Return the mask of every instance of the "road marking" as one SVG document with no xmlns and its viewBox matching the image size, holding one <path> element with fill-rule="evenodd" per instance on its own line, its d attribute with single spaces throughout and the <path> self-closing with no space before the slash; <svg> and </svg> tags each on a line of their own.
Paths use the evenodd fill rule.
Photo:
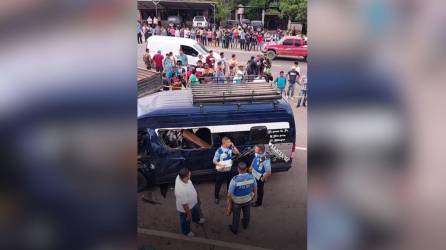
<svg viewBox="0 0 446 250">
<path fill-rule="evenodd" d="M 307 148 L 305 147 L 300 147 L 296 146 L 295 149 L 298 150 L 307 151 Z"/>
<path fill-rule="evenodd" d="M 266 248 L 263 248 L 247 245 L 235 243 L 216 240 L 203 238 L 199 237 L 188 237 L 184 235 L 180 234 L 173 233 L 155 230 L 152 229 L 138 228 L 138 234 L 142 234 L 146 235 L 162 237 L 178 240 L 186 241 L 190 242 L 203 244 L 217 246 L 226 248 L 246 250 L 270 250 Z"/>
<path fill-rule="evenodd" d="M 277 65 L 273 64 L 270 66 L 275 67 L 284 67 L 284 65 Z M 291 65 L 291 64 L 290 63 L 290 65 Z"/>
</svg>

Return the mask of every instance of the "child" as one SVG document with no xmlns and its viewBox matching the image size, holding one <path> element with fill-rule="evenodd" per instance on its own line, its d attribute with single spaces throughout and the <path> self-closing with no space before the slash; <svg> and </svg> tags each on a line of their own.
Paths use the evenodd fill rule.
<svg viewBox="0 0 446 250">
<path fill-rule="evenodd" d="M 281 95 L 283 95 L 286 84 L 287 79 L 284 75 L 284 71 L 280 71 L 280 73 L 279 77 L 277 77 L 274 81 L 274 82 L 279 90 L 280 90 Z"/>
<path fill-rule="evenodd" d="M 303 75 L 301 83 L 298 85 L 301 85 L 301 89 L 300 94 L 298 98 L 297 104 L 297 108 L 299 108 L 302 100 L 302 104 L 305 108 L 307 105 L 307 78 L 304 76 Z"/>
<path fill-rule="evenodd" d="M 239 69 L 236 74 L 234 78 L 233 79 L 233 83 L 237 84 L 241 84 L 241 81 L 242 83 L 244 73 L 243 72 L 243 65 L 239 65 Z"/>
<path fill-rule="evenodd" d="M 171 84 L 169 77 L 168 79 L 165 72 L 163 72 L 162 75 L 162 81 L 163 87 L 163 91 L 167 91 L 170 90 L 170 82 Z"/>
<path fill-rule="evenodd" d="M 193 67 L 191 74 L 189 78 L 189 82 L 190 86 L 199 85 L 200 83 L 200 82 L 196 75 L 196 71 Z"/>
</svg>

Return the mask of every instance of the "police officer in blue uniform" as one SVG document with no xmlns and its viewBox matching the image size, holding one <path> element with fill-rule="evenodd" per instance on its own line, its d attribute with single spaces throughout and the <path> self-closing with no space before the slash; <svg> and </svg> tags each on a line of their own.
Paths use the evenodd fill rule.
<svg viewBox="0 0 446 250">
<path fill-rule="evenodd" d="M 222 137 L 222 144 L 220 148 L 216 151 L 213 160 L 213 162 L 216 167 L 217 172 L 216 175 L 215 190 L 214 194 L 215 198 L 215 203 L 218 204 L 219 202 L 219 193 L 222 185 L 225 181 L 229 189 L 229 183 L 231 179 L 230 173 L 232 166 L 232 159 L 233 153 L 239 154 L 239 151 L 228 137 Z"/>
<path fill-rule="evenodd" d="M 252 162 L 250 169 L 253 176 L 256 179 L 258 191 L 257 201 L 251 206 L 256 207 L 261 206 L 263 201 L 264 188 L 264 184 L 268 179 L 271 175 L 271 166 L 270 155 L 265 152 L 265 146 L 260 144 L 261 145 L 256 145 L 255 150 L 255 156 Z"/>
<path fill-rule="evenodd" d="M 229 227 L 230 231 L 237 235 L 240 218 L 240 214 L 242 210 L 243 212 L 242 226 L 245 230 L 247 228 L 250 220 L 250 213 L 251 201 L 254 200 L 257 192 L 257 185 L 256 181 L 252 175 L 248 171 L 248 166 L 243 162 L 238 163 L 238 170 L 239 174 L 233 177 L 230 183 L 228 191 L 228 208 L 227 215 L 233 214 L 232 223 Z"/>
</svg>

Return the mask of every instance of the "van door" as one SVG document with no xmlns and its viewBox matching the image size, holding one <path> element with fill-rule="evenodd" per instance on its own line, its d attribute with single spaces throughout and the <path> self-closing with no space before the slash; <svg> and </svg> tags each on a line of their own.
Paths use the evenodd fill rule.
<svg viewBox="0 0 446 250">
<path fill-rule="evenodd" d="M 166 147 L 154 129 L 149 129 L 148 131 L 151 149 L 152 149 L 151 153 L 156 174 L 156 180 L 157 184 L 164 183 L 173 183 L 179 171 L 185 164 L 185 159 L 179 150 Z"/>
<path fill-rule="evenodd" d="M 158 129 L 158 137 L 160 140 L 160 145 L 173 156 L 174 160 L 181 162 L 181 166 L 175 171 L 179 171 L 180 167 L 186 167 L 190 169 L 193 175 L 198 175 L 209 174 L 209 167 L 212 163 L 212 159 L 213 155 L 212 150 L 212 142 L 211 133 L 208 128 L 202 127 L 204 128 L 195 128 L 187 129 L 189 128 L 173 129 Z M 177 166 L 179 163 L 175 163 Z"/>
<path fill-rule="evenodd" d="M 189 65 L 195 65 L 197 64 L 199 52 L 192 47 L 190 46 L 185 45 L 181 45 L 180 47 L 187 56 Z"/>
</svg>

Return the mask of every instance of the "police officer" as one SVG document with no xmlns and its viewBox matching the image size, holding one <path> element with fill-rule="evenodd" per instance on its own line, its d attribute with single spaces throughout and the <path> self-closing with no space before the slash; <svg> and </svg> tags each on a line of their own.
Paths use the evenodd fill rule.
<svg viewBox="0 0 446 250">
<path fill-rule="evenodd" d="M 255 150 L 255 156 L 252 162 L 250 169 L 252 174 L 256 180 L 258 189 L 258 194 L 257 201 L 251 206 L 256 207 L 261 206 L 263 201 L 264 188 L 264 184 L 268 179 L 271 175 L 271 166 L 270 155 L 265 152 L 265 146 L 260 144 L 261 145 L 256 145 Z"/>
<path fill-rule="evenodd" d="M 216 151 L 213 160 L 213 162 L 216 167 L 217 172 L 216 176 L 215 189 L 215 203 L 218 204 L 219 202 L 219 196 L 220 188 L 225 181 L 228 189 L 229 187 L 230 177 L 230 173 L 232 165 L 232 153 L 239 154 L 239 151 L 228 137 L 222 137 L 222 144 L 220 148 Z"/>
<path fill-rule="evenodd" d="M 230 215 L 231 211 L 233 214 L 232 223 L 229 227 L 230 231 L 237 235 L 240 218 L 240 214 L 243 210 L 243 214 L 242 225 L 245 230 L 248 226 L 250 218 L 250 213 L 251 201 L 254 200 L 257 192 L 257 184 L 253 176 L 247 172 L 249 167 L 243 162 L 238 163 L 238 170 L 239 174 L 233 177 L 230 183 L 228 191 L 228 200 L 227 215 Z"/>
</svg>

